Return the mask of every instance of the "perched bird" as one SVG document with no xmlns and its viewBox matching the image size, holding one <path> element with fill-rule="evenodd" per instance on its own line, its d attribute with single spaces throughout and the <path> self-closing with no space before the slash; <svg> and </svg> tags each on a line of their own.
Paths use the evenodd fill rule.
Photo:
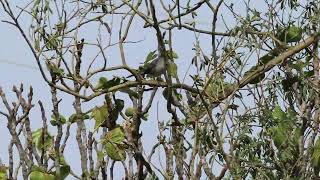
<svg viewBox="0 0 320 180">
<path fill-rule="evenodd" d="M 163 74 L 165 74 L 166 70 L 166 64 L 165 60 L 162 56 L 158 56 L 158 57 L 154 59 L 154 60 L 149 63 L 144 64 L 144 65 L 145 66 L 139 67 L 139 73 L 141 76 L 145 76 L 146 75 L 150 77 L 159 77 Z M 126 78 L 132 77 L 134 75 L 131 75 Z"/>
<path fill-rule="evenodd" d="M 140 72 L 141 75 L 147 75 L 153 77 L 158 77 L 162 75 L 163 74 L 165 74 L 166 70 L 166 64 L 165 59 L 161 56 L 159 56 L 151 62 L 147 64 L 145 64 L 142 68 Z"/>
</svg>

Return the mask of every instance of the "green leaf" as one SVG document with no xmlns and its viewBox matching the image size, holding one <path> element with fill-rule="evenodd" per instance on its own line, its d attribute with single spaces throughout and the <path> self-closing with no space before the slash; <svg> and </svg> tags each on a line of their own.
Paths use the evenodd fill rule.
<svg viewBox="0 0 320 180">
<path fill-rule="evenodd" d="M 118 112 L 122 111 L 122 110 L 124 107 L 124 101 L 121 99 L 116 99 L 115 102 L 115 107 L 118 111 Z"/>
<path fill-rule="evenodd" d="M 193 18 L 198 15 L 197 14 L 195 11 L 194 11 L 192 11 L 191 14 Z"/>
<path fill-rule="evenodd" d="M 122 143 L 125 138 L 125 135 L 122 128 L 120 127 L 118 127 L 106 133 L 106 135 L 103 141 L 104 146 L 105 144 L 106 151 L 108 156 L 114 160 L 123 160 L 126 158 L 126 154 L 124 149 Z"/>
<path fill-rule="evenodd" d="M 31 169 L 31 171 L 37 171 L 41 172 L 45 172 L 47 171 L 43 168 L 35 165 L 33 165 Z"/>
<path fill-rule="evenodd" d="M 62 40 L 58 39 L 58 35 L 56 34 L 47 34 L 47 38 L 45 38 L 45 45 L 48 50 L 53 50 L 59 46 L 59 44 L 61 41 Z"/>
<path fill-rule="evenodd" d="M 311 71 L 305 71 L 303 74 L 305 75 L 303 76 L 310 77 L 314 76 L 314 70 L 309 70 Z"/>
<path fill-rule="evenodd" d="M 52 12 L 52 10 L 50 8 L 50 4 L 48 0 L 45 1 L 45 7 L 44 5 L 43 11 L 44 13 L 48 11 L 48 9 L 51 14 Z"/>
<path fill-rule="evenodd" d="M 7 178 L 7 167 L 3 165 L 0 165 L 0 180 L 7 180 L 8 176 Z"/>
<path fill-rule="evenodd" d="M 125 110 L 125 115 L 129 117 L 132 117 L 133 116 L 135 111 L 134 108 L 130 107 Z"/>
<path fill-rule="evenodd" d="M 121 89 L 120 92 L 126 93 L 130 96 L 135 97 L 133 98 L 138 98 L 139 96 L 139 94 L 135 91 L 134 91 L 129 88 L 125 88 L 127 89 Z"/>
<path fill-rule="evenodd" d="M 168 100 L 168 88 L 165 88 L 162 93 L 165 99 Z"/>
<path fill-rule="evenodd" d="M 267 54 L 263 56 L 259 59 L 259 65 L 265 65 L 266 64 L 274 58 L 275 56 L 268 53 L 269 54 Z"/>
<path fill-rule="evenodd" d="M 96 89 L 101 89 L 101 88 L 105 90 L 107 90 L 112 87 L 120 84 L 121 83 L 121 79 L 119 77 L 115 77 L 108 81 L 107 78 L 103 77 L 100 77 L 99 79 L 98 86 L 97 84 Z"/>
<path fill-rule="evenodd" d="M 32 180 L 54 180 L 56 179 L 55 176 L 47 172 L 43 169 L 42 168 L 37 166 L 33 166 L 30 174 L 29 175 L 29 179 Z"/>
<path fill-rule="evenodd" d="M 316 143 L 313 150 L 312 159 L 312 164 L 315 169 L 320 169 L 320 139 L 317 139 Z"/>
<path fill-rule="evenodd" d="M 63 76 L 64 74 L 64 70 L 58 67 L 53 63 L 48 61 L 46 61 L 46 65 L 49 71 L 58 76 Z"/>
<path fill-rule="evenodd" d="M 285 143 L 287 139 L 287 133 L 285 128 L 281 126 L 277 127 L 275 127 L 271 128 L 272 135 L 272 139 L 273 139 L 275 145 L 278 149 L 282 147 L 283 143 Z"/>
<path fill-rule="evenodd" d="M 100 77 L 98 82 L 98 86 L 97 84 L 96 89 L 100 89 L 104 87 L 104 86 L 107 82 L 107 78 L 103 77 Z"/>
<path fill-rule="evenodd" d="M 168 49 L 167 54 L 168 58 L 171 59 L 177 59 L 178 57 L 177 53 L 173 51 L 169 51 Z"/>
<path fill-rule="evenodd" d="M 300 128 L 296 128 L 293 132 L 292 140 L 293 144 L 293 145 L 298 146 L 299 144 L 300 139 L 301 129 Z"/>
<path fill-rule="evenodd" d="M 303 70 L 307 65 L 308 67 L 308 65 L 301 61 L 296 61 L 296 62 L 292 64 L 292 67 L 298 71 L 299 72 L 303 71 Z"/>
<path fill-rule="evenodd" d="M 35 172 L 31 172 L 29 176 L 29 179 L 32 180 L 55 180 L 55 176 L 51 174 L 41 172 L 37 171 L 33 171 Z"/>
<path fill-rule="evenodd" d="M 43 130 L 43 128 L 40 128 L 38 129 L 32 133 L 32 136 L 33 142 L 38 150 L 40 151 L 44 150 L 48 150 L 49 148 L 53 146 L 53 138 L 47 131 L 46 135 L 44 135 Z"/>
<path fill-rule="evenodd" d="M 49 122 L 58 123 L 56 122 L 60 121 L 61 124 L 65 124 L 67 121 L 65 117 L 63 115 L 59 114 L 59 120 L 58 120 L 56 119 L 54 114 L 52 114 L 51 117 L 51 121 Z"/>
<path fill-rule="evenodd" d="M 68 165 L 67 162 L 66 162 L 64 157 L 62 156 L 61 155 L 59 161 L 60 165 Z"/>
<path fill-rule="evenodd" d="M 144 64 L 147 64 L 158 56 L 156 54 L 156 49 L 155 51 L 149 52 L 145 60 Z"/>
<path fill-rule="evenodd" d="M 95 107 L 92 111 L 91 116 L 94 118 L 95 122 L 95 126 L 94 128 L 95 130 L 101 126 L 107 118 L 109 114 L 108 112 L 108 108 L 106 104 L 100 107 Z"/>
<path fill-rule="evenodd" d="M 34 17 L 36 17 L 39 11 L 39 6 L 34 6 L 32 9 L 31 15 Z"/>
<path fill-rule="evenodd" d="M 105 144 L 107 155 L 112 159 L 116 161 L 121 161 L 126 159 L 126 154 L 123 148 L 119 148 L 116 144 L 108 142 L 108 143 Z"/>
<path fill-rule="evenodd" d="M 168 67 L 168 72 L 170 76 L 177 77 L 177 65 L 173 62 L 169 62 Z"/>
<path fill-rule="evenodd" d="M 55 120 L 52 119 L 51 118 L 50 123 L 52 126 L 57 126 L 58 124 L 59 123 Z"/>
<path fill-rule="evenodd" d="M 302 28 L 293 26 L 292 26 L 288 28 L 287 33 L 287 42 L 297 42 L 301 40 L 302 36 L 302 32 L 303 32 Z"/>
<path fill-rule="evenodd" d="M 224 81 L 224 77 L 220 77 L 216 76 L 218 77 L 213 78 L 213 80 L 209 82 L 207 82 L 208 84 L 207 88 L 205 90 L 206 94 L 207 94 L 213 97 L 213 98 L 217 98 L 221 92 L 222 93 L 223 93 L 227 91 L 232 88 L 233 85 L 230 83 Z"/>
<path fill-rule="evenodd" d="M 158 180 L 159 179 L 156 175 L 155 173 L 151 173 L 153 174 L 148 174 L 148 177 L 147 175 L 146 180 Z"/>
<path fill-rule="evenodd" d="M 104 89 L 108 89 L 112 87 L 120 84 L 121 83 L 121 79 L 117 77 L 114 77 L 114 78 L 106 82 L 105 86 L 104 84 Z"/>
<path fill-rule="evenodd" d="M 34 6 L 36 6 L 40 4 L 41 0 L 37 0 L 34 2 Z"/>
<path fill-rule="evenodd" d="M 142 120 L 143 120 L 147 121 L 148 119 L 149 114 L 147 113 L 145 113 L 142 118 Z"/>
<path fill-rule="evenodd" d="M 58 23 L 57 23 L 53 29 L 55 29 L 56 30 L 58 34 L 64 29 L 66 28 L 66 22 L 60 22 Z"/>
<path fill-rule="evenodd" d="M 104 139 L 104 141 L 110 142 L 118 144 L 122 142 L 125 138 L 125 135 L 121 127 L 118 127 L 106 133 L 106 135 Z"/>
<path fill-rule="evenodd" d="M 299 27 L 294 26 L 290 26 L 285 29 L 279 30 L 277 37 L 280 41 L 287 43 L 296 42 L 300 41 L 302 38 L 303 29 Z"/>
<path fill-rule="evenodd" d="M 208 65 L 211 61 L 209 57 L 205 55 L 203 55 L 205 65 Z"/>
<path fill-rule="evenodd" d="M 102 5 L 101 8 L 103 13 L 107 13 L 108 11 L 108 10 L 106 5 Z"/>
<path fill-rule="evenodd" d="M 125 115 L 129 117 L 130 117 L 134 116 L 135 112 L 134 108 L 132 107 L 128 107 L 125 111 Z M 145 113 L 142 118 L 142 119 L 146 121 L 147 119 L 148 121 L 148 113 Z"/>
<path fill-rule="evenodd" d="M 90 119 L 90 116 L 87 114 L 83 114 L 85 113 L 78 115 L 80 114 L 73 113 L 75 114 L 73 114 L 70 116 L 68 121 L 71 123 L 77 122 L 79 120 L 83 120 Z"/>
<path fill-rule="evenodd" d="M 35 40 L 35 45 L 34 43 L 35 49 L 35 50 L 39 52 L 40 50 L 40 41 L 39 40 Z"/>
<path fill-rule="evenodd" d="M 103 152 L 104 151 L 98 151 L 97 153 L 97 157 L 99 161 L 102 161 L 105 155 Z"/>
<path fill-rule="evenodd" d="M 287 120 L 287 116 L 286 113 L 281 110 L 280 106 L 276 106 L 273 111 L 272 114 L 273 119 L 278 120 L 281 122 L 283 122 Z"/>
<path fill-rule="evenodd" d="M 60 174 L 59 176 L 56 172 L 52 172 L 57 176 L 55 177 L 60 177 L 60 179 L 65 179 L 70 173 L 70 166 L 68 165 L 64 165 L 60 166 Z"/>
</svg>

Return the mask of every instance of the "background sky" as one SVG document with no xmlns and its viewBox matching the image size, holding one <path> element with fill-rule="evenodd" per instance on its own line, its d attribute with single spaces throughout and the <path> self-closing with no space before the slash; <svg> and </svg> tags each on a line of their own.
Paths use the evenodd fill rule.
<svg viewBox="0 0 320 180">
<path fill-rule="evenodd" d="M 1 21 L 0 26 L 0 85 L 5 92 L 10 102 L 16 99 L 12 91 L 12 85 L 18 86 L 23 83 L 26 95 L 30 86 L 32 86 L 34 91 L 33 103 L 36 105 L 30 113 L 32 129 L 41 128 L 41 117 L 37 101 L 41 100 L 44 104 L 46 111 L 47 118 L 50 119 L 51 113 L 51 101 L 50 90 L 37 69 L 33 56 L 16 28 Z M 128 64 L 133 67 L 138 67 L 139 63 L 142 63 L 149 52 L 157 48 L 155 32 L 153 29 L 142 29 L 143 24 L 140 18 L 137 17 L 132 26 L 127 39 L 132 41 L 143 40 L 141 43 L 125 45 L 125 51 Z M 180 31 L 173 31 L 173 46 L 179 57 L 176 61 L 180 79 L 182 79 L 189 65 L 194 54 L 192 50 L 194 42 L 194 36 L 192 32 L 182 30 Z M 156 122 L 157 119 L 156 114 L 158 106 L 160 114 L 159 119 L 166 120 L 169 118 L 162 95 L 162 91 L 159 90 L 149 114 L 149 119 L 147 122 L 143 121 L 141 128 L 144 134 L 143 139 L 144 147 L 148 153 L 158 133 Z M 71 133 L 71 137 L 68 142 L 66 150 L 64 154 L 66 159 L 70 164 L 74 172 L 80 172 L 80 164 L 77 144 L 75 140 L 75 134 L 76 126 L 72 124 Z M 8 148 L 9 140 L 8 131 L 6 127 L 7 120 L 2 116 L 0 116 L 0 158 L 6 165 L 8 162 Z M 59 97 L 63 99 L 60 108 L 61 113 L 67 117 L 71 115 L 74 111 L 72 104 L 73 100 L 72 96 L 59 93 Z M 207 16 L 208 8 L 203 8 L 198 12 L 198 17 L 201 27 L 207 29 L 211 29 L 211 16 Z M 108 49 L 107 55 L 109 64 L 120 64 L 118 45 L 113 48 Z M 208 55 L 211 51 L 211 36 L 201 34 L 200 38 L 201 46 Z M 88 27 L 85 32 L 81 32 L 79 37 L 84 37 L 87 42 L 97 38 L 93 35 L 96 31 L 95 27 Z M 83 110 L 96 105 L 101 105 L 102 99 L 96 99 L 89 103 L 85 103 Z M 26 30 L 31 22 L 30 18 L 21 17 L 20 21 Z M 221 10 L 229 24 L 235 23 L 226 9 Z M 95 55 L 88 47 L 83 54 L 89 57 Z M 234 3 L 239 13 L 244 10 L 243 4 Z M 7 19 L 0 8 L 0 20 Z M 222 26 L 222 22 L 218 21 L 218 30 L 223 30 Z M 9 1 L 20 5 L 22 1 L 14 0 Z M 92 128 L 93 122 L 87 121 L 87 125 Z M 159 18 L 165 18 L 164 14 L 159 13 Z M 121 170 L 115 173 L 117 179 L 117 175 L 122 174 Z M 4 111 L 2 102 L 0 104 L 0 110 Z M 190 18 L 183 18 L 182 21 L 190 21 Z M 261 8 L 262 4 L 258 4 L 256 8 Z M 115 24 L 119 24 L 119 20 L 115 19 Z M 70 175 L 67 179 L 73 179 Z M 233 1 L 226 1 L 228 4 Z M 50 128 L 53 134 L 54 129 Z M 159 106 L 156 105 L 159 101 Z"/>
</svg>

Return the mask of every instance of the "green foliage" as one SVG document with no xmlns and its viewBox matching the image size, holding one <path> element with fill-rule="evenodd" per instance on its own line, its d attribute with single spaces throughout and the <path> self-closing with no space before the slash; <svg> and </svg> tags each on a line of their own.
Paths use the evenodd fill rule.
<svg viewBox="0 0 320 180">
<path fill-rule="evenodd" d="M 269 53 L 263 56 L 259 59 L 259 65 L 265 65 L 266 64 L 274 58 L 275 58 L 275 56 Z"/>
<path fill-rule="evenodd" d="M 42 128 L 40 128 L 35 131 L 32 132 L 32 138 L 33 142 L 35 145 L 37 149 L 37 150 L 42 151 L 42 150 L 46 151 L 50 149 L 53 145 L 53 138 L 48 132 L 44 133 L 44 129 Z"/>
<path fill-rule="evenodd" d="M 211 97 L 215 98 L 219 96 L 220 93 L 223 93 L 231 87 L 232 87 L 232 84 L 224 81 L 224 77 L 220 75 L 217 75 L 217 76 L 213 78 L 214 79 L 209 82 L 208 83 L 207 81 L 208 85 L 206 88 L 206 94 L 207 94 Z"/>
<path fill-rule="evenodd" d="M 65 164 L 66 165 L 61 165 L 60 168 L 61 173 L 59 176 L 54 170 L 53 172 L 49 172 L 42 168 L 38 166 L 33 166 L 30 174 L 29 175 L 30 180 L 54 180 L 59 179 L 63 180 L 64 179 L 70 174 L 70 166 Z"/>
<path fill-rule="evenodd" d="M 125 115 L 129 117 L 132 117 L 133 116 L 135 111 L 134 108 L 130 107 L 125 110 Z"/>
<path fill-rule="evenodd" d="M 275 144 L 278 149 L 285 149 L 283 148 L 290 149 L 287 147 L 291 147 L 294 148 L 298 146 L 299 130 L 296 126 L 295 123 L 296 117 L 295 119 L 295 114 L 290 111 L 285 112 L 281 110 L 280 106 L 276 106 L 273 111 L 272 114 L 272 118 L 275 123 L 273 127 L 270 128 L 271 135 L 273 140 Z M 290 136 L 287 135 L 290 134 Z"/>
<path fill-rule="evenodd" d="M 59 114 L 59 118 L 58 121 L 53 113 L 51 116 L 51 118 L 50 122 L 52 126 L 55 126 L 59 124 L 57 123 L 64 124 L 67 122 L 67 121 L 65 117 L 63 115 Z"/>
<path fill-rule="evenodd" d="M 168 71 L 169 75 L 173 77 L 177 77 L 177 65 L 173 62 L 169 62 L 168 67 Z"/>
<path fill-rule="evenodd" d="M 147 113 L 146 113 L 142 116 L 142 120 L 143 120 L 147 121 L 148 119 L 149 114 Z"/>
<path fill-rule="evenodd" d="M 121 79 L 119 77 L 115 77 L 110 80 L 106 80 L 108 79 L 104 77 L 100 77 L 99 79 L 98 86 L 97 84 L 96 89 L 101 89 L 108 90 L 110 88 L 118 85 L 121 84 Z"/>
<path fill-rule="evenodd" d="M 107 133 L 102 142 L 105 146 L 105 149 L 108 156 L 112 159 L 118 161 L 125 160 L 126 158 L 125 148 L 122 142 L 125 138 L 125 135 L 123 129 L 120 127 L 118 127 L 108 132 Z"/>
<path fill-rule="evenodd" d="M 176 52 L 174 51 L 172 51 L 168 50 L 167 53 L 168 58 L 171 59 L 178 59 L 178 56 Z"/>
<path fill-rule="evenodd" d="M 312 164 L 314 168 L 316 173 L 318 174 L 320 170 L 320 139 L 317 139 L 317 140 L 313 149 L 312 158 L 311 156 L 312 160 Z"/>
<path fill-rule="evenodd" d="M 70 173 L 70 166 L 66 164 L 65 165 L 61 165 L 60 168 L 60 173 L 58 176 L 57 172 L 54 171 L 54 172 L 51 173 L 56 175 L 55 176 L 60 178 L 61 179 L 65 179 Z"/>
<path fill-rule="evenodd" d="M 124 107 L 124 101 L 120 99 L 115 99 L 115 108 L 118 112 L 122 111 L 122 110 Z"/>
<path fill-rule="evenodd" d="M 54 50 L 58 47 L 59 47 L 62 42 L 61 43 L 60 35 L 58 34 L 45 34 L 44 40 L 45 46 L 48 50 Z"/>
<path fill-rule="evenodd" d="M 95 107 L 92 111 L 91 117 L 95 120 L 95 124 L 94 128 L 95 130 L 97 129 L 106 121 L 109 114 L 108 110 L 108 106 L 106 104 L 104 105 L 99 107 Z"/>
<path fill-rule="evenodd" d="M 66 28 L 67 25 L 66 22 L 60 22 L 54 25 L 56 26 L 52 29 L 55 29 L 56 30 L 56 34 L 59 35 L 61 35 L 62 31 Z"/>
<path fill-rule="evenodd" d="M 59 77 L 64 76 L 64 71 L 63 69 L 58 67 L 53 63 L 49 61 L 46 61 L 46 65 L 48 70 L 55 75 L 59 76 L 61 76 Z"/>
<path fill-rule="evenodd" d="M 136 113 L 134 108 L 132 107 L 128 107 L 125 111 L 125 115 L 129 117 L 133 117 L 135 114 Z M 142 117 L 142 119 L 146 121 L 148 118 L 148 113 L 145 113 Z"/>
<path fill-rule="evenodd" d="M 277 38 L 281 41 L 285 43 L 289 43 L 296 42 L 300 41 L 302 39 L 302 35 L 303 31 L 302 28 L 294 26 L 290 26 L 284 29 L 280 29 L 277 34 Z"/>
<path fill-rule="evenodd" d="M 155 173 L 151 174 L 152 175 L 149 174 L 146 178 L 146 180 L 158 180 L 159 179 L 156 175 Z"/>
<path fill-rule="evenodd" d="M 33 166 L 30 174 L 29 175 L 29 179 L 32 180 L 54 180 L 57 178 L 52 174 L 47 172 L 43 169 L 42 168 L 37 166 Z"/>
<path fill-rule="evenodd" d="M 29 176 L 30 180 L 55 180 L 55 176 L 51 174 L 46 173 L 37 171 L 32 171 Z"/>
<path fill-rule="evenodd" d="M 277 4 L 281 3 L 280 4 L 281 9 L 283 9 L 287 6 L 286 5 L 288 5 L 288 7 L 292 9 L 298 7 L 300 4 L 298 0 L 278 0 L 277 3 Z"/>
<path fill-rule="evenodd" d="M 7 167 L 3 165 L 0 164 L 0 180 L 7 180 L 8 176 L 7 178 Z"/>
<path fill-rule="evenodd" d="M 267 177 L 271 179 L 281 179 L 286 177 L 286 173 L 294 170 L 301 165 L 296 163 L 299 158 L 299 147 L 301 130 L 297 121 L 297 114 L 290 109 L 283 111 L 280 106 L 276 106 L 270 109 L 267 107 L 263 107 L 263 114 L 258 118 L 254 115 L 249 114 L 241 116 L 236 116 L 236 122 L 239 123 L 237 140 L 234 146 L 236 156 L 240 162 L 241 166 L 237 167 L 235 173 L 232 177 L 238 176 L 242 179 L 249 176 L 247 176 L 249 172 L 254 179 L 261 179 L 261 177 Z M 253 129 L 250 125 L 258 122 L 261 124 L 261 131 L 255 136 L 253 132 L 257 130 L 256 126 Z M 253 164 L 263 164 L 265 168 L 263 170 L 253 167 L 249 169 L 243 168 L 247 165 L 250 166 Z M 277 171 L 269 171 L 274 168 Z"/>
<path fill-rule="evenodd" d="M 154 51 L 149 52 L 149 53 L 146 58 L 144 64 L 144 65 L 149 63 L 157 57 L 156 50 Z"/>
<path fill-rule="evenodd" d="M 44 14 L 45 13 L 49 11 L 51 14 L 52 12 L 52 11 L 50 7 L 50 1 L 49 0 L 45 0 L 45 5 L 43 9 Z"/>
<path fill-rule="evenodd" d="M 85 113 L 78 115 L 80 114 L 73 113 L 75 114 L 73 114 L 69 117 L 68 122 L 73 123 L 78 121 L 78 120 L 82 121 L 88 119 L 90 119 L 90 116 L 87 114 L 83 114 Z"/>
</svg>

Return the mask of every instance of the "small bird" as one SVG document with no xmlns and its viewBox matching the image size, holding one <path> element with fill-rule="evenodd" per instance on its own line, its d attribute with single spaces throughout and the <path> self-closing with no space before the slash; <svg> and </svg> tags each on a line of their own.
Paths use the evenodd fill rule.
<svg viewBox="0 0 320 180">
<path fill-rule="evenodd" d="M 141 71 L 140 74 L 144 76 L 145 75 L 147 75 L 153 77 L 158 77 L 165 73 L 166 69 L 166 64 L 165 59 L 161 56 L 159 56 L 151 62 L 143 66 Z"/>
<path fill-rule="evenodd" d="M 150 77 L 159 77 L 163 74 L 165 74 L 166 70 L 166 64 L 165 59 L 161 56 L 159 56 L 152 61 L 139 68 L 139 74 L 142 76 L 146 75 Z M 131 75 L 126 78 L 132 77 L 134 75 Z"/>
</svg>

